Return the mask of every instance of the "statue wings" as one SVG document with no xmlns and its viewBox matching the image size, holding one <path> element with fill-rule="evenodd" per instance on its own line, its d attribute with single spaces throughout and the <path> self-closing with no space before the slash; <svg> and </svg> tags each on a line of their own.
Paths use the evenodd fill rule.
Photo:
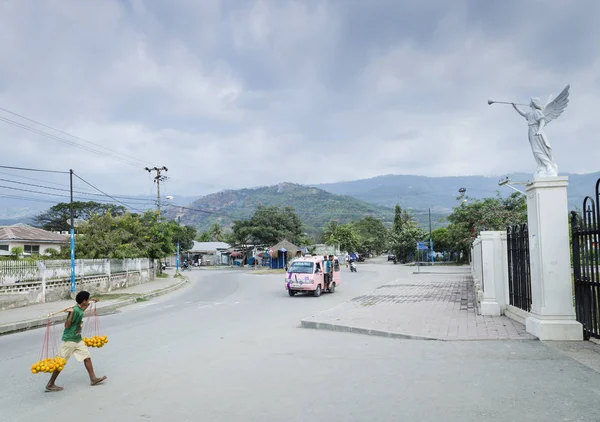
<svg viewBox="0 0 600 422">
<path fill-rule="evenodd" d="M 552 101 L 548 103 L 545 107 L 543 111 L 545 118 L 547 124 L 559 117 L 563 112 L 569 102 L 568 98 L 570 85 L 567 85 L 559 95 Z"/>
</svg>

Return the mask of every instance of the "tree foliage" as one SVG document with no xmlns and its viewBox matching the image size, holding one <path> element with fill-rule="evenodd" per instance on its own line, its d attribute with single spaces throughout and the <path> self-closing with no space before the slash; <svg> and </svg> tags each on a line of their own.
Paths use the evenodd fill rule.
<svg viewBox="0 0 600 422">
<path fill-rule="evenodd" d="M 378 255 L 384 252 L 388 249 L 387 244 L 388 232 L 382 221 L 375 217 L 367 216 L 353 224 L 354 232 L 358 239 L 358 243 L 356 251 L 362 254 L 373 254 Z"/>
<path fill-rule="evenodd" d="M 296 244 L 302 243 L 304 237 L 301 222 L 293 207 L 288 207 L 282 208 L 274 206 L 265 207 L 260 205 L 249 220 L 236 220 L 233 224 L 233 233 L 231 237 L 234 244 L 247 244 L 251 242 L 258 244 L 273 245 L 284 239 Z"/>
<path fill-rule="evenodd" d="M 452 251 L 460 252 L 467 257 L 472 242 L 481 231 L 492 230 L 504 230 L 508 226 L 527 222 L 527 211 L 526 196 L 516 192 L 506 198 L 496 197 L 477 200 L 470 199 L 454 209 L 452 214 L 447 217 L 451 224 L 447 227 Z"/>
<path fill-rule="evenodd" d="M 410 219 L 408 221 L 404 221 L 400 232 L 394 231 L 390 231 L 389 242 L 390 248 L 400 262 L 408 262 L 410 258 L 417 251 L 417 243 L 423 240 L 426 236 L 426 232 L 421 228 L 418 225 L 414 220 Z"/>
<path fill-rule="evenodd" d="M 106 258 L 115 258 L 119 259 L 145 257 L 152 259 L 160 259 L 176 252 L 176 246 L 178 239 L 182 250 L 190 249 L 193 244 L 193 240 L 196 235 L 195 229 L 187 226 L 181 226 L 173 221 L 162 221 L 158 213 L 153 211 L 148 211 L 142 215 L 127 213 L 115 216 L 108 212 L 102 215 L 92 215 L 87 222 L 82 225 L 76 240 L 76 257 L 81 258 L 97 259 Z"/>
<path fill-rule="evenodd" d="M 340 251 L 345 251 L 352 252 L 356 251 L 360 248 L 360 244 L 358 236 L 355 232 L 354 228 L 352 224 L 339 224 L 337 221 L 333 220 L 326 224 L 323 230 L 323 242 L 329 245 L 339 245 Z"/>
<path fill-rule="evenodd" d="M 70 203 L 59 203 L 33 218 L 33 222 L 35 226 L 50 231 L 70 231 Z M 108 212 L 115 216 L 122 215 L 126 212 L 125 207 L 119 205 L 100 203 L 93 201 L 84 202 L 80 201 L 73 201 L 74 215 L 76 219 L 88 221 L 94 215 L 102 215 Z"/>
</svg>

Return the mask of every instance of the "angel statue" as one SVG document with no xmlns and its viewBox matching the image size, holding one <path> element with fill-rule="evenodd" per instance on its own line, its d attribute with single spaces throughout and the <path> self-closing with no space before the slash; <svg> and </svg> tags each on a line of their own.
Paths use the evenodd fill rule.
<svg viewBox="0 0 600 422">
<path fill-rule="evenodd" d="M 533 154 L 537 164 L 537 170 L 533 178 L 554 177 L 558 175 L 558 167 L 554 160 L 550 144 L 543 130 L 549 123 L 557 118 L 562 114 L 568 103 L 569 89 L 571 85 L 567 85 L 559 95 L 555 99 L 543 106 L 539 98 L 531 98 L 530 105 L 531 111 L 527 112 L 521 111 L 515 103 L 511 103 L 514 109 L 522 116 L 526 119 L 529 127 L 528 135 Z"/>
</svg>

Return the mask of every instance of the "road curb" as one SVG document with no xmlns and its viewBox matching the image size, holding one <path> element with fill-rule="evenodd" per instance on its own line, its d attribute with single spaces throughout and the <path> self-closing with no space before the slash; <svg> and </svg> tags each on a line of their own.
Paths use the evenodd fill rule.
<svg viewBox="0 0 600 422">
<path fill-rule="evenodd" d="M 100 316 L 103 316 L 113 314 L 117 312 L 119 308 L 136 303 L 138 299 L 148 299 L 169 293 L 178 289 L 189 283 L 189 282 L 186 278 L 178 283 L 159 290 L 122 300 L 116 303 L 98 308 L 96 313 Z M 0 325 L 0 335 L 5 335 L 13 333 L 41 327 L 47 324 L 48 318 L 39 318 Z M 56 323 L 64 321 L 64 316 L 60 315 L 49 318 L 52 325 Z"/>
<path fill-rule="evenodd" d="M 344 332 L 390 338 L 401 339 L 419 340 L 438 341 L 446 341 L 446 340 L 437 338 L 420 336 L 409 335 L 395 332 L 362 328 L 348 325 L 327 323 L 307 320 L 301 320 L 301 328 L 326 330 L 333 331 Z"/>
</svg>

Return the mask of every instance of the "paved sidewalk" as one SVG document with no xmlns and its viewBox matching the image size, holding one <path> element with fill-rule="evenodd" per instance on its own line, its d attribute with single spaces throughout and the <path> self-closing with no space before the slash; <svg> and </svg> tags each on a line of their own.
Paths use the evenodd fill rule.
<svg viewBox="0 0 600 422">
<path fill-rule="evenodd" d="M 439 340 L 465 340 L 536 339 L 526 331 L 523 325 L 503 316 L 498 317 L 482 316 L 476 314 L 475 301 L 470 274 L 466 271 L 441 267 L 429 267 L 426 272 L 405 274 L 393 283 L 383 285 L 368 294 L 354 298 L 335 307 L 301 321 L 301 327 L 346 331 L 390 337 Z"/>
<path fill-rule="evenodd" d="M 187 279 L 175 278 L 171 277 L 167 278 L 160 278 L 124 289 L 120 289 L 107 293 L 100 294 L 101 299 L 97 306 L 97 311 L 100 316 L 113 313 L 119 308 L 134 303 L 139 299 L 146 299 L 168 293 L 181 287 L 187 283 Z M 75 300 L 61 300 L 0 311 L 0 335 L 42 326 L 48 322 L 48 314 L 75 305 Z M 53 323 L 64 320 L 64 314 L 60 314 L 50 318 Z"/>
</svg>

